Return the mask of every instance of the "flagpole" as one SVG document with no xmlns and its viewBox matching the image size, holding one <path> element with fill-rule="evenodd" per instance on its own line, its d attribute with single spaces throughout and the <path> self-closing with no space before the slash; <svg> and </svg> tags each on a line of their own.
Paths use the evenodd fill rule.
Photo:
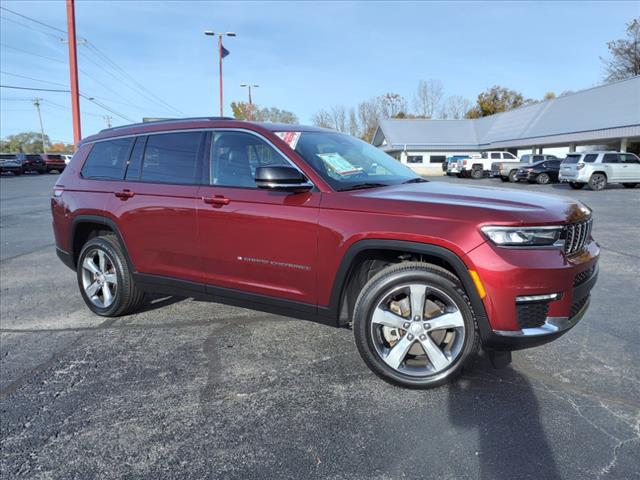
<svg viewBox="0 0 640 480">
<path fill-rule="evenodd" d="M 218 44 L 219 58 L 219 89 L 220 111 L 220 117 L 224 117 L 223 102 L 223 79 L 222 56 L 222 34 L 218 34 L 219 40 Z"/>
</svg>

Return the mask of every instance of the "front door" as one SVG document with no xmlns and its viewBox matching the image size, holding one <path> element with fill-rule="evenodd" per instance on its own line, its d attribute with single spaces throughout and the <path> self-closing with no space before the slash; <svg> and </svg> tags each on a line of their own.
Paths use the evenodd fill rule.
<svg viewBox="0 0 640 480">
<path fill-rule="evenodd" d="M 632 183 L 636 182 L 640 182 L 640 159 L 636 155 L 628 153 L 624 153 L 619 155 L 621 164 L 622 177 L 622 181 Z"/>
<path fill-rule="evenodd" d="M 272 164 L 291 165 L 286 158 L 264 138 L 252 132 L 241 130 L 216 130 L 211 137 L 211 148 L 208 165 L 208 184 L 199 189 L 198 216 L 203 278 L 208 285 L 316 305 L 316 289 L 318 213 L 321 192 L 291 193 L 258 189 L 254 183 L 255 167 Z M 210 292 L 215 293 L 215 289 L 209 287 Z"/>
</svg>

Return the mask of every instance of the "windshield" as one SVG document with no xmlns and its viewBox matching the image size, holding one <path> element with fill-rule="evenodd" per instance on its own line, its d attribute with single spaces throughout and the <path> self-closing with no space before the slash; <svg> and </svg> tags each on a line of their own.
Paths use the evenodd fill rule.
<svg viewBox="0 0 640 480">
<path fill-rule="evenodd" d="M 363 141 L 344 134 L 329 132 L 302 132 L 294 150 L 335 190 L 344 190 L 369 186 L 383 186 L 402 183 L 412 180 L 420 180 L 420 177 L 409 168 L 405 166 L 379 149 Z"/>
</svg>

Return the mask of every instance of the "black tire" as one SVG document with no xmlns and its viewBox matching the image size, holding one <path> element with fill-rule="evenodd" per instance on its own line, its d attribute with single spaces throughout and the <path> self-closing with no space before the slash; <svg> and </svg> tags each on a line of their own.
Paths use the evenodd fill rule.
<svg viewBox="0 0 640 480">
<path fill-rule="evenodd" d="M 500 176 L 500 180 L 503 182 L 509 182 L 510 180 L 508 176 Z"/>
<path fill-rule="evenodd" d="M 508 180 L 513 183 L 517 183 L 518 181 L 516 177 L 517 171 L 518 170 L 511 170 L 508 176 Z"/>
<path fill-rule="evenodd" d="M 16 176 L 20 176 L 23 172 L 21 170 L 17 170 L 12 173 Z"/>
<path fill-rule="evenodd" d="M 571 182 L 569 182 L 569 186 L 573 189 L 577 190 L 582 189 L 585 185 L 585 183 Z"/>
<path fill-rule="evenodd" d="M 404 262 L 387 267 L 369 280 L 362 289 L 357 299 L 353 314 L 353 327 L 356 345 L 363 360 L 372 371 L 386 382 L 407 388 L 420 389 L 434 388 L 452 380 L 458 376 L 467 362 L 478 350 L 479 338 L 474 313 L 469 300 L 457 277 L 441 267 L 421 262 Z M 443 292 L 455 305 L 462 318 L 464 326 L 464 335 L 456 357 L 452 359 L 447 367 L 432 374 L 414 375 L 404 373 L 387 364 L 376 348 L 372 325 L 372 316 L 378 305 L 393 289 L 409 283 L 413 284 L 426 285 L 428 292 L 436 291 Z M 401 358 L 406 362 L 410 352 Z M 429 322 L 429 317 L 417 322 Z M 411 337 L 407 330 L 404 335 Z"/>
<path fill-rule="evenodd" d="M 476 179 L 474 180 L 481 179 L 482 179 L 484 175 L 483 174 L 483 170 L 480 168 L 473 168 L 471 172 L 471 178 Z"/>
<path fill-rule="evenodd" d="M 535 181 L 537 184 L 541 184 L 542 185 L 550 183 L 551 180 L 548 174 L 544 173 L 540 173 L 536 178 Z"/>
<path fill-rule="evenodd" d="M 38 169 L 37 172 L 39 174 L 43 174 L 47 173 L 46 169 Z"/>
<path fill-rule="evenodd" d="M 622 185 L 626 188 L 634 188 L 639 184 L 637 183 L 623 183 Z"/>
<path fill-rule="evenodd" d="M 607 178 L 605 174 L 601 173 L 595 173 L 591 175 L 588 183 L 591 190 L 596 191 L 601 191 L 606 187 L 607 183 Z"/>
<path fill-rule="evenodd" d="M 137 288 L 121 246 L 117 238 L 113 235 L 106 235 L 93 238 L 84 244 L 79 256 L 77 267 L 77 278 L 80 291 L 83 298 L 88 307 L 96 314 L 107 317 L 116 317 L 132 313 L 139 309 L 144 301 L 144 292 Z M 117 279 L 117 285 L 112 303 L 105 307 L 98 306 L 88 296 L 83 284 L 83 265 L 86 257 L 100 250 L 105 252 L 111 263 Z"/>
</svg>

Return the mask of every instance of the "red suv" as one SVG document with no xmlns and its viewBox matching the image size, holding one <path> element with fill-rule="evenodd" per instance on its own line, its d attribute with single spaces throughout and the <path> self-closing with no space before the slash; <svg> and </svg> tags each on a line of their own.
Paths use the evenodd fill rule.
<svg viewBox="0 0 640 480">
<path fill-rule="evenodd" d="M 58 257 L 76 272 L 80 291 L 89 309 L 102 316 L 118 316 L 134 312 L 142 304 L 145 291 L 201 298 L 353 329 L 358 350 L 369 367 L 383 379 L 402 386 L 418 388 L 434 387 L 456 376 L 481 342 L 496 367 L 509 363 L 510 351 L 542 344 L 559 337 L 578 322 L 588 308 L 590 291 L 596 282 L 599 249 L 591 236 L 591 211 L 579 202 L 541 194 L 426 181 L 375 147 L 347 135 L 312 127 L 254 123 L 218 118 L 163 121 L 112 128 L 84 140 L 54 188 L 51 205 Z"/>
</svg>

